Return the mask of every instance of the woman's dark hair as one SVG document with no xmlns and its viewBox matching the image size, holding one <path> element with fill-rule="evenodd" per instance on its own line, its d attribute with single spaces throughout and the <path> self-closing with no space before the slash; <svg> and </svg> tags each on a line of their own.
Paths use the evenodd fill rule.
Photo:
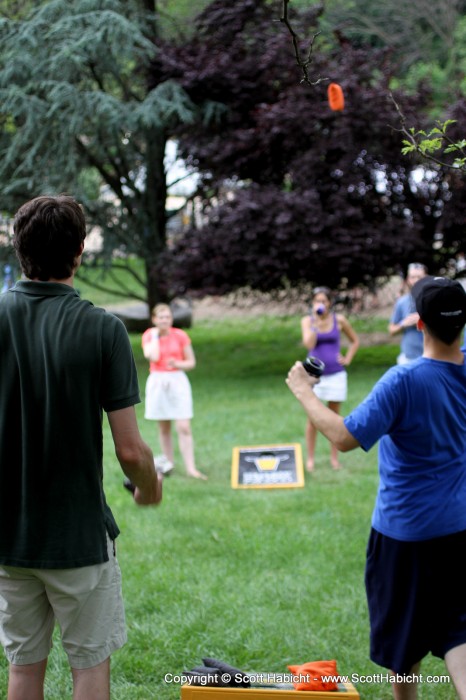
<svg viewBox="0 0 466 700">
<path fill-rule="evenodd" d="M 313 289 L 312 294 L 312 299 L 313 299 L 319 294 L 323 294 L 327 297 L 330 302 L 332 302 L 333 296 L 331 289 L 325 286 L 321 286 Z"/>
<path fill-rule="evenodd" d="M 14 234 L 13 243 L 22 271 L 27 278 L 45 281 L 52 279 L 65 279 L 71 276 L 86 235 L 86 227 L 84 213 L 79 203 L 72 197 L 63 194 L 55 196 L 42 195 L 24 204 L 17 212 L 14 221 Z"/>
</svg>

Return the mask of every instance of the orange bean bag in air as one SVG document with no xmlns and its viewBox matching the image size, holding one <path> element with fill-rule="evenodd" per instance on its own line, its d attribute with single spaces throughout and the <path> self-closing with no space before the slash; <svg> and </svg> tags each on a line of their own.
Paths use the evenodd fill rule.
<svg viewBox="0 0 466 700">
<path fill-rule="evenodd" d="M 330 83 L 327 90 L 329 106 L 332 111 L 343 111 L 344 109 L 345 103 L 343 91 L 340 85 L 336 83 Z"/>
</svg>

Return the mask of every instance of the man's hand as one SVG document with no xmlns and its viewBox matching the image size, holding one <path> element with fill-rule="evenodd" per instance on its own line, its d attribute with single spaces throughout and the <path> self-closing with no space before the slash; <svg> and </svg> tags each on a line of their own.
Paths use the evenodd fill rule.
<svg viewBox="0 0 466 700">
<path fill-rule="evenodd" d="M 316 429 L 324 435 L 341 451 L 345 452 L 354 449 L 360 445 L 349 432 L 345 426 L 343 418 L 323 404 L 321 400 L 316 396 L 312 389 L 320 380 L 307 374 L 301 362 L 296 362 L 290 370 L 287 377 L 286 382 L 291 391 L 302 405 L 309 419 Z"/>
<path fill-rule="evenodd" d="M 149 446 L 143 441 L 138 428 L 134 406 L 107 413 L 115 446 L 115 451 L 121 467 L 125 475 L 134 486 L 134 501 L 139 505 L 157 505 L 162 500 L 162 476 L 155 470 L 153 453 Z"/>
<path fill-rule="evenodd" d="M 411 327 L 416 325 L 419 320 L 419 315 L 417 312 L 413 312 L 404 318 L 400 325 L 403 328 Z"/>
<path fill-rule="evenodd" d="M 312 387 L 316 385 L 320 380 L 319 378 L 309 375 L 304 368 L 301 362 L 297 361 L 290 370 L 286 379 L 286 383 L 291 391 L 299 401 L 302 401 L 303 395 L 306 395 Z"/>
<path fill-rule="evenodd" d="M 162 499 L 163 489 L 163 475 L 154 469 L 156 479 L 151 485 L 151 487 L 143 490 L 135 486 L 134 496 L 133 497 L 135 502 L 140 506 L 156 505 L 160 503 Z"/>
</svg>

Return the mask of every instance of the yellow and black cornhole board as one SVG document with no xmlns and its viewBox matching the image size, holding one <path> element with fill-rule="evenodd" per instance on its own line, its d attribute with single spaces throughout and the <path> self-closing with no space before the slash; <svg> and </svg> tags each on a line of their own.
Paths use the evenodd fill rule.
<svg viewBox="0 0 466 700">
<path fill-rule="evenodd" d="M 183 685 L 181 688 L 181 700 L 305 700 L 356 700 L 361 697 L 355 687 L 349 682 L 339 683 L 337 691 L 297 691 L 293 688 L 289 689 L 264 688 L 202 687 L 189 686 Z"/>
<path fill-rule="evenodd" d="M 298 442 L 293 444 L 250 446 L 233 448 L 232 467 L 232 477 L 231 482 L 233 488 L 279 488 L 304 487 L 303 463 L 301 446 Z"/>
</svg>

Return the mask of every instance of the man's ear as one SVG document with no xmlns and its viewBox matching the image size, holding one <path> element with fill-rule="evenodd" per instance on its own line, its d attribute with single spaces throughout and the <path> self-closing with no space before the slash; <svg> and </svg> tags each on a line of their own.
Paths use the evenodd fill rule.
<svg viewBox="0 0 466 700">
<path fill-rule="evenodd" d="M 425 326 L 424 322 L 419 318 L 419 319 L 416 324 L 416 326 L 417 330 L 422 332 L 424 330 Z"/>
<path fill-rule="evenodd" d="M 78 269 L 81 263 L 81 257 L 83 253 L 84 247 L 84 240 L 80 245 L 76 254 L 74 262 L 74 272 Z"/>
</svg>

